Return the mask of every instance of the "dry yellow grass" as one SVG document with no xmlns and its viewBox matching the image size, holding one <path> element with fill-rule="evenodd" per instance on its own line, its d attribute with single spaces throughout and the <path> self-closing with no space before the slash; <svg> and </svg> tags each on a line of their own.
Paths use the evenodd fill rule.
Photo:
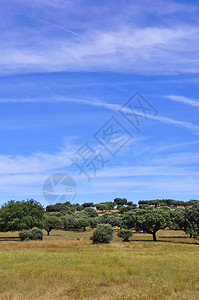
<svg viewBox="0 0 199 300">
<path fill-rule="evenodd" d="M 113 241 L 107 245 L 92 245 L 89 239 L 92 231 L 82 232 L 67 232 L 54 230 L 49 237 L 45 236 L 43 241 L 20 242 L 11 238 L 17 237 L 18 233 L 1 233 L 0 252 L 0 299 L 19 299 L 23 300 L 30 299 L 116 299 L 199 299 L 199 249 L 196 241 L 190 239 L 182 232 L 165 230 L 158 233 L 159 242 L 155 243 L 151 241 L 152 236 L 144 234 L 134 234 L 130 243 L 124 243 L 115 235 Z M 10 237 L 9 241 L 3 241 L 3 239 Z"/>
</svg>

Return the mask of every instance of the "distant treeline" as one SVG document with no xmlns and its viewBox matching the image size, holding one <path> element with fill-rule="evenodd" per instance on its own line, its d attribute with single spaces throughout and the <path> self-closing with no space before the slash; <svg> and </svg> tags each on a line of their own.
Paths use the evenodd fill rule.
<svg viewBox="0 0 199 300">
<path fill-rule="evenodd" d="M 131 201 L 129 201 L 125 198 L 116 198 L 115 197 L 114 202 L 107 201 L 109 202 L 101 202 L 97 204 L 95 204 L 92 202 L 86 202 L 81 205 L 77 203 L 72 205 L 69 201 L 63 204 L 59 203 L 52 205 L 47 206 L 46 209 L 47 212 L 52 212 L 67 211 L 69 212 L 82 211 L 87 207 L 91 207 L 103 212 L 103 211 L 112 210 L 116 207 L 118 209 L 120 213 L 124 213 L 130 210 L 134 209 L 138 207 L 140 208 L 144 208 L 146 206 L 151 206 L 156 208 L 159 207 L 165 206 L 173 208 L 176 207 L 185 207 L 194 206 L 198 204 L 199 204 L 199 200 L 193 200 L 185 201 L 169 199 L 144 200 L 139 200 L 138 202 L 138 206 Z"/>
<path fill-rule="evenodd" d="M 96 204 L 92 202 L 86 202 L 82 204 L 73 204 L 69 202 L 59 203 L 53 205 L 49 205 L 45 208 L 38 202 L 32 199 L 25 201 L 9 201 L 0 208 L 0 232 L 13 231 L 22 231 L 19 236 L 23 239 L 29 238 L 37 236 L 41 239 L 41 232 L 37 229 L 46 229 L 48 236 L 53 229 L 70 230 L 81 230 L 86 231 L 88 227 L 94 229 L 103 224 L 107 224 L 117 231 L 118 229 L 122 230 L 121 236 L 125 234 L 129 235 L 133 234 L 128 231 L 133 229 L 137 232 L 149 233 L 153 235 L 153 240 L 156 241 L 156 234 L 158 230 L 167 228 L 177 230 L 182 230 L 186 233 L 195 238 L 199 235 L 199 200 L 191 200 L 187 202 L 169 199 L 155 200 L 145 200 L 139 201 L 139 206 L 130 201 L 125 198 L 115 198 L 114 201 L 103 202 Z"/>
<path fill-rule="evenodd" d="M 137 203 L 140 205 L 148 205 L 156 207 L 160 206 L 177 207 L 182 207 L 193 206 L 197 204 L 199 204 L 199 200 L 193 200 L 185 201 L 169 199 L 158 199 L 154 200 L 141 200 Z"/>
</svg>

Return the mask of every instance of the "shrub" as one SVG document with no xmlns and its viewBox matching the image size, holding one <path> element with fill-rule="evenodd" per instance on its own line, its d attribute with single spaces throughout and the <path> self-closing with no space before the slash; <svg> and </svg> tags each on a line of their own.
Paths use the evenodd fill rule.
<svg viewBox="0 0 199 300">
<path fill-rule="evenodd" d="M 33 238 L 31 239 L 36 240 L 42 240 L 43 238 L 43 234 L 42 230 L 36 227 L 35 227 L 31 229 L 31 234 L 32 232 Z"/>
<path fill-rule="evenodd" d="M 94 244 L 97 243 L 109 243 L 113 238 L 113 229 L 111 225 L 107 224 L 101 224 L 103 225 L 98 225 L 96 229 L 93 233 L 93 235 L 90 239 L 92 240 Z"/>
<path fill-rule="evenodd" d="M 32 234 L 31 230 L 23 230 L 19 232 L 19 236 L 22 241 L 25 240 L 30 240 L 28 239 L 32 240 Z"/>
<path fill-rule="evenodd" d="M 42 240 L 43 238 L 43 234 L 42 230 L 38 229 L 40 228 L 35 227 L 29 230 L 22 230 L 20 233 L 19 231 L 19 236 L 23 242 L 24 239 L 25 240 Z"/>
<path fill-rule="evenodd" d="M 122 229 L 117 233 L 118 237 L 119 237 L 123 239 L 123 242 L 129 242 L 129 238 L 133 235 L 131 230 L 127 229 Z"/>
<path fill-rule="evenodd" d="M 84 210 L 84 211 L 88 217 L 98 217 L 98 214 L 95 209 L 94 209 L 90 207 L 86 207 Z"/>
<path fill-rule="evenodd" d="M 92 217 L 90 218 L 89 219 L 90 226 L 92 229 L 96 228 L 99 222 L 99 217 Z"/>
</svg>

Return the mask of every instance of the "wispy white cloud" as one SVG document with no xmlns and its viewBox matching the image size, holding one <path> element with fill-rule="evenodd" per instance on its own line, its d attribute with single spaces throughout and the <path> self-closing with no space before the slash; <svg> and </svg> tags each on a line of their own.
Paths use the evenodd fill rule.
<svg viewBox="0 0 199 300">
<path fill-rule="evenodd" d="M 0 99 L 0 103 L 16 103 L 47 102 L 54 102 L 58 101 L 63 102 L 69 102 L 82 104 L 87 105 L 109 109 L 113 111 L 118 111 L 121 109 L 121 105 L 119 104 L 110 103 L 95 99 L 87 99 L 73 98 L 69 98 L 62 96 L 57 95 L 59 96 L 54 95 L 53 97 L 43 98 L 14 98 L 9 99 L 9 98 Z M 194 134 L 199 135 L 199 126 L 195 124 L 189 122 L 176 120 L 172 118 L 159 115 L 154 116 L 149 114 L 148 113 L 147 118 L 158 121 L 165 124 L 178 126 L 190 131 Z M 122 110 L 125 112 L 132 112 L 127 108 L 126 108 Z M 139 115 L 141 114 L 140 111 L 135 111 L 136 114 Z"/>
<path fill-rule="evenodd" d="M 28 174 L 42 172 L 63 167 L 65 167 L 71 164 L 71 163 L 68 159 L 68 157 L 72 155 L 75 151 L 75 147 L 68 147 L 68 149 L 66 149 L 60 152 L 53 155 L 54 154 L 42 153 L 36 153 L 29 156 L 25 156 L 21 155 L 14 156 L 4 155 L 0 155 L 0 174 L 13 174 L 18 173 L 16 174 L 26 173 Z"/>
<path fill-rule="evenodd" d="M 183 103 L 191 106 L 198 107 L 199 107 L 199 99 L 192 99 L 184 96 L 174 95 L 165 95 L 167 96 L 163 96 L 174 101 Z"/>
<path fill-rule="evenodd" d="M 111 193 L 134 192 L 140 194 L 140 197 L 144 197 L 145 193 L 151 193 L 155 191 L 158 198 L 158 193 L 162 193 L 166 196 L 170 193 L 183 193 L 189 195 L 196 193 L 198 187 L 199 173 L 197 169 L 191 167 L 199 164 L 199 157 L 197 153 L 189 152 L 180 152 L 158 156 L 149 150 L 148 161 L 146 156 L 144 161 L 135 161 L 131 158 L 128 166 L 116 166 L 107 164 L 105 168 L 97 172 L 97 176 L 93 178 L 91 182 L 87 183 L 86 177 L 78 175 L 78 170 L 69 171 L 72 177 L 76 180 L 81 197 L 88 195 L 92 195 L 107 193 L 107 195 Z M 3 195 L 13 195 L 13 199 L 16 195 L 27 197 L 38 195 L 42 198 L 42 187 L 45 180 L 49 175 L 61 171 L 68 173 L 68 156 L 72 156 L 77 148 L 72 145 L 72 138 L 71 143 L 71 147 L 55 154 L 40 153 L 27 156 L 0 156 L 0 187 Z"/>
<path fill-rule="evenodd" d="M 179 3 L 170 0 L 165 7 L 165 1 L 159 0 L 154 7 L 153 1 L 144 0 L 137 2 L 122 1 L 119 9 L 116 1 L 97 3 L 90 3 L 81 0 L 69 1 L 58 0 L 53 2 L 49 0 L 41 1 L 26 1 L 18 0 L 11 4 L 9 11 L 2 9 L 1 22 L 4 29 L 1 36 L 0 65 L 2 74 L 12 74 L 36 72 L 81 71 L 108 71 L 141 74 L 164 74 L 197 73 L 199 65 L 198 57 L 199 45 L 199 25 L 197 21 L 198 5 Z M 196 16 L 195 20 L 190 19 L 192 15 Z M 186 11 L 187 19 L 183 18 Z M 158 22 L 152 21 L 154 18 Z M 175 13 L 175 22 L 173 17 Z"/>
<path fill-rule="evenodd" d="M 172 165 L 161 165 L 159 160 L 159 165 L 152 165 L 152 163 L 146 166 L 113 167 L 107 167 L 98 173 L 97 177 L 92 179 L 91 183 L 87 183 L 85 178 L 78 176 L 77 172 L 71 174 L 76 181 L 81 195 L 101 193 L 137 191 L 141 196 L 145 192 L 151 192 L 155 188 L 156 193 L 163 192 L 168 194 L 173 191 L 183 192 L 186 191 L 192 193 L 197 191 L 199 176 L 199 172 L 191 170 L 192 169 L 188 167 L 177 166 L 179 162 L 176 162 Z M 22 195 L 27 196 L 37 194 L 42 194 L 42 186 L 46 178 L 51 174 L 57 172 L 55 168 L 51 165 L 51 171 L 47 170 L 42 166 L 37 166 L 37 173 L 35 170 L 29 163 L 30 171 L 29 173 L 14 173 L 18 169 L 13 170 L 13 173 L 0 174 L 0 185 L 2 193 L 7 193 L 15 195 Z M 21 161 L 16 161 L 16 164 L 22 162 L 22 158 Z M 24 158 L 24 162 L 27 162 L 27 158 Z M 18 171 L 21 171 L 19 166 Z M 22 169 L 22 171 L 28 171 L 23 169 Z"/>
<path fill-rule="evenodd" d="M 91 193 L 95 195 L 95 191 L 102 193 L 106 192 L 109 193 L 113 192 L 120 193 L 124 194 L 129 192 L 138 193 L 140 198 L 144 198 L 143 195 L 147 196 L 147 198 L 149 194 L 155 194 L 156 198 L 160 198 L 161 193 L 165 195 L 162 197 L 168 197 L 171 193 L 173 199 L 174 192 L 186 194 L 190 195 L 198 193 L 198 177 L 194 178 L 191 176 L 186 176 L 184 177 L 161 177 L 157 182 L 157 177 L 145 178 L 137 179 L 139 178 L 133 177 L 130 179 L 126 179 L 110 180 L 106 182 L 104 181 L 93 183 L 93 187 L 88 191 L 84 193 L 87 194 Z"/>
<path fill-rule="evenodd" d="M 188 152 L 178 152 L 167 155 L 161 156 L 157 156 L 151 160 L 151 161 L 157 165 L 164 165 L 168 166 L 179 165 L 190 165 L 188 166 L 194 165 L 194 166 L 199 164 L 199 153 L 195 152 L 190 152 L 186 151 Z"/>
<path fill-rule="evenodd" d="M 164 74 L 197 73 L 199 65 L 199 61 L 197 60 L 199 48 L 199 28 L 193 27 L 163 28 L 153 27 L 138 29 L 129 27 L 125 25 L 123 28 L 113 31 L 92 30 L 88 33 L 86 33 L 85 40 L 66 38 L 52 35 L 46 36 L 41 35 L 36 37 L 33 29 L 31 29 L 31 40 L 28 35 L 22 43 L 20 36 L 16 41 L 12 39 L 12 43 L 8 42 L 11 38 L 8 33 L 4 47 L 0 51 L 0 58 L 1 74 L 25 73 L 34 72 L 76 71 L 110 71 L 126 73 L 151 74 Z M 192 45 L 192 54 L 190 57 L 190 42 Z M 178 49 L 183 49 L 183 51 L 178 51 Z"/>
<path fill-rule="evenodd" d="M 40 22 L 54 27 L 60 29 L 77 37 L 82 38 L 84 39 L 85 37 L 84 36 L 77 33 L 63 26 L 61 26 L 57 24 L 52 23 L 47 21 L 46 20 L 35 17 L 33 17 L 29 15 L 26 14 L 25 16 L 28 17 L 32 19 Z"/>
<path fill-rule="evenodd" d="M 197 140 L 194 141 L 186 142 L 179 143 L 169 144 L 162 146 L 155 147 L 155 151 L 156 153 L 158 152 L 176 149 L 177 148 L 181 148 L 181 149 L 185 147 L 199 144 L 199 141 Z"/>
</svg>

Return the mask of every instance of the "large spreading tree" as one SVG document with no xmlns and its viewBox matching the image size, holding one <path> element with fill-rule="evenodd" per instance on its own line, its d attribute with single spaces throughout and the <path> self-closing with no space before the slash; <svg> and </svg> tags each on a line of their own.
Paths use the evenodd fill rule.
<svg viewBox="0 0 199 300">
<path fill-rule="evenodd" d="M 154 210 L 148 209 L 136 209 L 132 211 L 126 213 L 123 219 L 124 225 L 128 228 L 135 228 L 136 231 L 142 231 L 153 235 L 153 241 L 157 241 L 156 234 L 158 230 L 171 226 L 171 212 L 169 208 L 168 209 L 164 209 L 160 208 L 161 209 L 152 209 Z"/>
<path fill-rule="evenodd" d="M 43 219 L 44 209 L 42 205 L 38 202 L 32 199 L 25 201 L 16 201 L 12 200 L 10 201 L 6 204 L 1 207 L 0 212 L 0 231 L 4 232 L 9 231 L 19 231 L 25 229 L 30 229 L 34 227 L 42 228 L 43 226 Z"/>
</svg>

